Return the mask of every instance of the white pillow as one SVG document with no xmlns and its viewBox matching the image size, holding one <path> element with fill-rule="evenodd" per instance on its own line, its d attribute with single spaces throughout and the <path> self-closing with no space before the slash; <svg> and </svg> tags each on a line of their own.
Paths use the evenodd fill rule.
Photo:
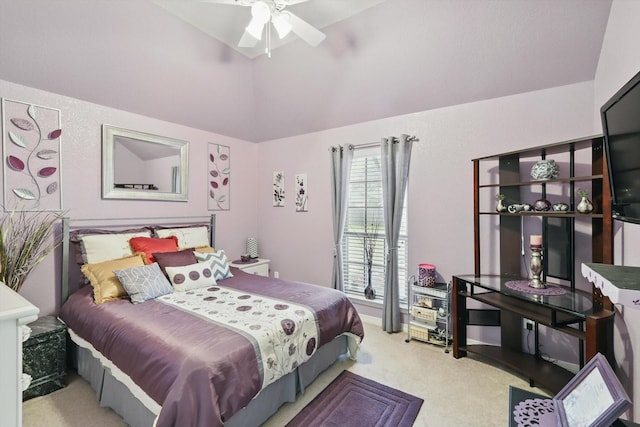
<svg viewBox="0 0 640 427">
<path fill-rule="evenodd" d="M 173 267 L 165 267 L 165 270 L 175 291 L 181 292 L 204 287 L 216 285 L 216 280 L 208 262 L 200 262 L 198 263 L 185 266 Z"/>
<path fill-rule="evenodd" d="M 196 227 L 163 228 L 156 229 L 156 233 L 159 238 L 165 238 L 171 236 L 176 236 L 178 239 L 178 246 L 180 249 L 201 247 L 210 245 L 208 228 L 205 226 L 198 226 Z"/>
<path fill-rule="evenodd" d="M 134 254 L 128 241 L 134 237 L 151 237 L 151 231 L 145 232 L 103 234 L 81 235 L 78 236 L 81 246 L 83 256 L 86 263 L 92 264 L 122 258 Z"/>
</svg>

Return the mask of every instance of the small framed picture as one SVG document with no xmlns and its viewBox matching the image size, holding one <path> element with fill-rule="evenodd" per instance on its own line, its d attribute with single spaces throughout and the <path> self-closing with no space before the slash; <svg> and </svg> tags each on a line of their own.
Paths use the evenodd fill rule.
<svg viewBox="0 0 640 427">
<path fill-rule="evenodd" d="M 576 426 L 605 427 L 610 425 L 631 406 L 631 401 L 603 354 L 599 353 L 589 361 L 553 399 L 555 409 L 558 416 L 559 425 L 571 427 Z"/>
</svg>

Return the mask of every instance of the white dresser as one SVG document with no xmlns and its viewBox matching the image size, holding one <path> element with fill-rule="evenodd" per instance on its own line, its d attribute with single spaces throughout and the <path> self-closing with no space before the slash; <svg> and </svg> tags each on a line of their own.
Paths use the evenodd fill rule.
<svg viewBox="0 0 640 427">
<path fill-rule="evenodd" d="M 0 282 L 0 344 L 3 348 L 0 352 L 0 392 L 0 414 L 2 414 L 2 425 L 9 427 L 20 427 L 22 423 L 22 349 L 23 335 L 21 326 L 36 320 L 40 310 L 21 296 Z"/>
</svg>

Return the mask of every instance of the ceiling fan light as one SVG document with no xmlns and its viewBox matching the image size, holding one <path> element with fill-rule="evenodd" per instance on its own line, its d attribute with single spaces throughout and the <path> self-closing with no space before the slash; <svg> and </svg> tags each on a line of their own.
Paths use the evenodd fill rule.
<svg viewBox="0 0 640 427">
<path fill-rule="evenodd" d="M 287 12 L 283 12 L 277 15 L 272 18 L 272 22 L 277 32 L 280 39 L 284 38 L 290 33 L 292 29 L 292 25 L 290 22 L 290 16 Z"/>
<path fill-rule="evenodd" d="M 263 25 L 269 21 L 271 17 L 271 11 L 269 7 L 264 1 L 258 1 L 251 5 L 252 21 L 260 22 Z"/>
</svg>

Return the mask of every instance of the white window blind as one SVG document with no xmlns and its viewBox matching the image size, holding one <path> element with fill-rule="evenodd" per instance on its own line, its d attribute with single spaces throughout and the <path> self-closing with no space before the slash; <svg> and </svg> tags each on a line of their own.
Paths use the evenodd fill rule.
<svg viewBox="0 0 640 427">
<path fill-rule="evenodd" d="M 377 228 L 375 249 L 373 255 L 372 278 L 372 285 L 376 294 L 376 300 L 380 300 L 384 297 L 385 256 L 387 250 L 384 237 L 383 202 L 380 160 L 380 146 L 355 150 L 353 159 L 349 184 L 349 196 L 347 204 L 347 216 L 342 244 L 343 252 L 343 280 L 345 292 L 364 296 L 364 290 L 367 285 L 367 262 L 364 251 L 364 241 L 365 233 L 373 233 Z M 408 262 L 407 247 L 407 202 L 405 197 L 398 250 L 400 296 L 402 301 L 406 299 L 407 266 Z"/>
</svg>

